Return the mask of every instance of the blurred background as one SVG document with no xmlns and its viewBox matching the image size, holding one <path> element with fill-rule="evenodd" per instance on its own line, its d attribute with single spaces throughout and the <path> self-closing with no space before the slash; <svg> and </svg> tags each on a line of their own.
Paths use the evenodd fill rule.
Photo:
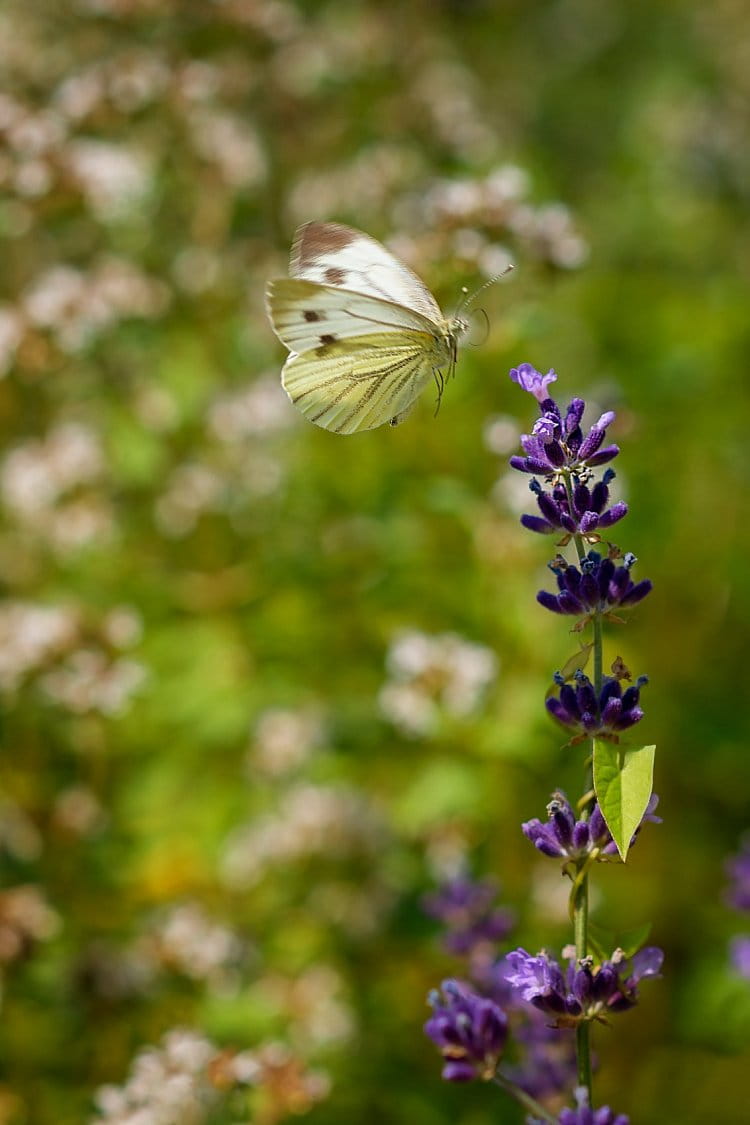
<svg viewBox="0 0 750 1125">
<path fill-rule="evenodd" d="M 441 1085 L 439 1056 L 422 1033 L 427 989 L 459 971 L 420 905 L 423 895 L 457 870 L 496 875 L 520 921 L 511 943 L 556 949 L 568 940 L 564 881 L 519 832 L 559 785 L 578 796 L 583 762 L 543 711 L 552 674 L 577 647 L 568 624 L 535 604 L 554 546 L 517 523 L 533 497 L 506 465 L 537 409 L 506 377 L 520 361 L 558 370 L 557 398 L 586 397 L 591 415 L 616 409 L 617 491 L 632 507 L 616 538 L 656 587 L 629 624 L 607 638 L 607 654 L 650 676 L 640 734 L 658 744 L 656 784 L 665 824 L 646 828 L 628 864 L 596 872 L 596 916 L 616 927 L 652 922 L 651 941 L 666 948 L 665 975 L 613 1029 L 597 1028 L 597 1096 L 640 1125 L 745 1121 L 750 985 L 731 974 L 726 945 L 744 922 L 724 901 L 724 863 L 750 822 L 744 666 L 748 618 L 746 476 L 750 155 L 747 8 L 737 0 L 656 4 L 633 0 L 380 2 L 268 0 L 6 0 L 0 15 L 0 416 L 4 433 L 0 465 L 0 683 L 4 748 L 0 764 L 0 959 L 3 977 L 0 1124 L 279 1122 L 303 1112 L 310 1123 L 519 1124 L 522 1112 L 493 1087 Z M 265 281 L 284 272 L 295 225 L 315 217 L 363 227 L 415 267 L 446 309 L 512 258 L 517 270 L 485 295 L 489 338 L 465 350 L 436 419 L 430 390 L 403 426 L 339 438 L 299 419 L 278 385 L 283 352 L 264 318 Z"/>
</svg>

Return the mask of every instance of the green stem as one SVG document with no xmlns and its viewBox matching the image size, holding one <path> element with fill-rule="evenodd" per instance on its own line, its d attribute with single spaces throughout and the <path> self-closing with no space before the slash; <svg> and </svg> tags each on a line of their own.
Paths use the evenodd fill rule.
<svg viewBox="0 0 750 1125">
<path fill-rule="evenodd" d="M 576 957 L 579 961 L 588 955 L 589 874 L 579 869 L 573 896 L 573 917 Z M 578 1083 L 588 1091 L 590 1105 L 592 1103 L 592 1091 L 590 1023 L 586 1021 L 579 1024 L 576 1030 L 576 1048 Z M 593 615 L 593 653 L 594 687 L 598 696 L 601 691 L 603 680 L 603 635 L 601 614 Z M 579 563 L 583 562 L 586 555 L 586 545 L 581 535 L 574 535 L 573 539 Z M 593 742 L 592 753 L 586 766 L 585 793 L 593 790 Z M 573 508 L 573 493 L 570 473 L 564 473 L 564 482 L 571 512 Z M 580 814 L 586 819 L 591 808 L 588 802 Z"/>
<path fill-rule="evenodd" d="M 585 958 L 588 950 L 588 932 L 589 894 L 588 873 L 581 880 L 575 894 L 573 906 L 574 935 L 577 961 Z M 591 1071 L 590 1026 L 588 1022 L 582 1022 L 576 1028 L 576 1048 L 578 1084 L 586 1087 L 591 1100 Z"/>
<path fill-rule="evenodd" d="M 514 1083 L 497 1072 L 492 1079 L 494 1083 L 517 1100 L 523 1107 L 537 1118 L 552 1125 L 556 1125 L 557 1117 L 553 1116 L 532 1097 Z"/>
<path fill-rule="evenodd" d="M 594 674 L 594 685 L 597 695 L 601 692 L 603 681 L 603 650 L 602 627 L 602 619 L 601 614 L 597 612 L 593 617 L 593 652 Z"/>
<path fill-rule="evenodd" d="M 578 1085 L 586 1088 L 589 1095 L 589 1104 L 591 1104 L 592 1090 L 592 1082 L 590 1036 L 590 1024 L 587 1020 L 576 1026 L 576 1049 Z"/>
</svg>

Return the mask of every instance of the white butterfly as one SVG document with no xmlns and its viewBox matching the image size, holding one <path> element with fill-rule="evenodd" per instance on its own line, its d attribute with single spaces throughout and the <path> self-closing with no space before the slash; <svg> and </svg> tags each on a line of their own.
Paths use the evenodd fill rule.
<svg viewBox="0 0 750 1125">
<path fill-rule="evenodd" d="M 434 377 L 441 397 L 445 379 L 454 373 L 459 340 L 469 325 L 461 316 L 446 318 L 422 281 L 377 241 L 357 230 L 335 223 L 310 222 L 298 228 L 291 253 L 290 277 L 270 282 L 267 294 L 267 309 L 273 328 L 290 353 L 282 372 L 282 383 L 293 404 L 313 423 L 342 435 L 401 421 L 428 382 Z"/>
</svg>

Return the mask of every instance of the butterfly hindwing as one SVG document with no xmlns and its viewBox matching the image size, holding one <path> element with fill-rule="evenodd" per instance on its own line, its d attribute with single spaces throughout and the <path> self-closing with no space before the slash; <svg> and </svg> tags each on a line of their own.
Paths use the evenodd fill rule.
<svg viewBox="0 0 750 1125">
<path fill-rule="evenodd" d="M 376 427 L 404 415 L 432 377 L 436 356 L 427 348 L 404 342 L 404 334 L 383 332 L 338 345 L 334 344 L 289 357 L 282 372 L 282 382 L 292 402 L 308 419 L 325 428 L 343 434 Z"/>
</svg>

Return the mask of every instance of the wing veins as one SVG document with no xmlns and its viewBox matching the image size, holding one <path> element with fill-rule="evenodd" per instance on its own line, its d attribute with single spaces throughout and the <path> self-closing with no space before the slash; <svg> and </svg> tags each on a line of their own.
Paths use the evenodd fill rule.
<svg viewBox="0 0 750 1125">
<path fill-rule="evenodd" d="M 415 358 L 420 353 L 415 349 L 410 349 L 407 355 L 398 359 L 388 367 L 357 373 L 351 371 L 338 373 L 318 382 L 315 386 L 304 391 L 294 398 L 295 403 L 307 395 L 314 393 L 345 380 L 347 384 L 346 393 L 359 383 L 370 381 L 378 381 L 389 376 L 401 366 Z M 296 353 L 292 353 L 287 362 L 296 358 Z M 342 364 L 346 362 L 346 357 L 341 355 Z M 308 353 L 302 353 L 303 357 Z"/>
<path fill-rule="evenodd" d="M 368 404 L 377 391 L 382 380 L 386 379 L 404 365 L 413 363 L 419 353 L 414 351 L 386 368 L 368 374 L 364 377 L 373 380 L 361 398 L 355 405 L 351 413 L 346 416 L 344 421 L 350 421 L 362 408 Z M 324 408 L 315 415 L 311 416 L 311 420 L 316 421 L 346 396 L 357 383 L 363 381 L 363 377 L 350 374 L 342 374 L 326 382 L 345 380 L 346 383 L 332 400 L 326 404 Z M 294 401 L 298 401 L 306 394 L 319 389 L 323 384 L 319 384 L 317 388 L 304 392 Z M 404 375 L 409 376 L 411 371 L 407 371 Z"/>
</svg>

